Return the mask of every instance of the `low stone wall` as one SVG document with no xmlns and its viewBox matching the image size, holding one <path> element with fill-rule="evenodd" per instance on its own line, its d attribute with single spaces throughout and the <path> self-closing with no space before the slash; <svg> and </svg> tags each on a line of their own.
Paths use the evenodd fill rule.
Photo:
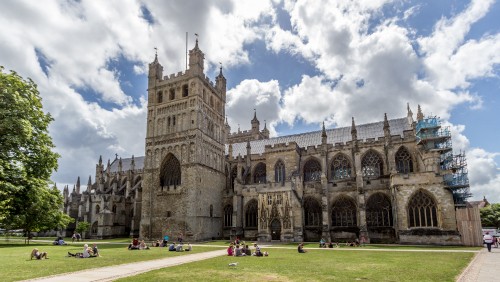
<svg viewBox="0 0 500 282">
<path fill-rule="evenodd" d="M 441 245 L 462 245 L 461 239 L 460 235 L 458 231 L 450 230 L 423 229 L 422 229 L 414 229 L 408 230 L 400 231 L 399 236 L 399 243 L 404 244 Z"/>
</svg>

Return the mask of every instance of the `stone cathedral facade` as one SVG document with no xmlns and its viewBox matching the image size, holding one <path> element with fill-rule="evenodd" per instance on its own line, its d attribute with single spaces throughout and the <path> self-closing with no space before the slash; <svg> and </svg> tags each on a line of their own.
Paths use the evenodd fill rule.
<svg viewBox="0 0 500 282">
<path fill-rule="evenodd" d="M 66 207 L 69 212 L 90 222 L 94 228 L 90 235 L 96 237 L 108 237 L 126 234 L 137 235 L 145 239 L 158 239 L 166 235 L 173 237 L 181 236 L 190 241 L 218 238 L 242 238 L 261 241 L 316 241 L 322 238 L 328 241 L 348 241 L 362 236 L 369 242 L 425 243 L 438 244 L 461 244 L 460 234 L 457 230 L 456 209 L 462 208 L 469 193 L 465 160 L 463 155 L 453 155 L 449 129 L 441 127 L 438 117 L 424 117 L 419 105 L 415 121 L 409 106 L 406 117 L 390 119 L 382 113 L 380 122 L 358 125 L 353 117 L 351 126 L 292 135 L 270 138 L 265 124 L 262 130 L 256 112 L 251 122 L 251 130 L 232 133 L 225 117 L 226 81 L 221 70 L 213 83 L 204 73 L 204 53 L 196 46 L 189 52 L 189 68 L 184 72 L 163 77 L 163 69 L 157 57 L 149 64 L 147 130 L 145 145 L 145 156 L 131 166 L 134 159 L 116 159 L 105 169 L 96 169 L 96 183 L 90 185 L 84 193 L 65 191 Z"/>
</svg>

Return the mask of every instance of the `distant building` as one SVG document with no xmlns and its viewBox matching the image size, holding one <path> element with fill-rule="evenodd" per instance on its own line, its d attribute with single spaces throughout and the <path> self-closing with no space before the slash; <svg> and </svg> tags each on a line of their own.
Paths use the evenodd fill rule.
<svg viewBox="0 0 500 282">
<path fill-rule="evenodd" d="M 453 155 L 449 128 L 441 127 L 438 117 L 424 117 L 419 105 L 416 121 L 408 106 L 406 117 L 391 119 L 384 115 L 379 122 L 356 125 L 353 117 L 351 126 L 292 135 L 270 138 L 266 125 L 261 131 L 256 112 L 251 120 L 252 130 L 232 133 L 225 117 L 226 81 L 221 69 L 213 84 L 203 73 L 204 55 L 197 45 L 189 52 L 189 68 L 184 72 L 163 77 L 163 68 L 157 58 L 149 65 L 147 131 L 145 143 L 146 153 L 145 157 L 120 160 L 116 159 L 104 169 L 100 160 L 96 170 L 96 180 L 83 194 L 76 189 L 70 196 L 65 189 L 66 209 L 70 215 L 92 223 L 93 228 L 90 235 L 94 237 L 137 235 L 146 239 L 158 239 L 166 235 L 176 237 L 181 236 L 190 241 L 224 237 L 241 237 L 249 240 L 270 241 L 317 241 L 321 238 L 331 241 L 353 240 L 362 236 L 369 242 L 386 242 L 440 244 L 462 244 L 457 227 L 456 209 L 464 208 L 470 194 L 464 154 Z"/>
</svg>

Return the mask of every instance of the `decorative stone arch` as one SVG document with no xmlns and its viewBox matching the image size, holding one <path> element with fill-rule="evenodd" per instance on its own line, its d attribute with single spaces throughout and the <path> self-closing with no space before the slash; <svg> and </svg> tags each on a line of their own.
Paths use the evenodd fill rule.
<svg viewBox="0 0 500 282">
<path fill-rule="evenodd" d="M 407 204 L 408 224 L 408 228 L 434 227 L 435 228 L 439 227 L 438 214 L 438 206 L 434 196 L 430 193 L 422 189 L 418 189 L 411 197 L 410 196 Z"/>
<path fill-rule="evenodd" d="M 353 168 L 351 159 L 345 154 L 343 153 L 337 153 L 332 159 L 330 163 L 330 179 L 335 180 L 339 180 L 348 179 L 352 177 Z"/>
<path fill-rule="evenodd" d="M 322 170 L 320 161 L 313 157 L 311 157 L 304 163 L 303 172 L 303 178 L 304 182 L 315 181 L 319 181 L 321 180 L 321 176 Z"/>
<path fill-rule="evenodd" d="M 331 213 L 332 227 L 353 227 L 357 226 L 357 207 L 354 200 L 350 197 L 345 195 L 341 195 L 334 200 L 332 204 Z"/>
<path fill-rule="evenodd" d="M 96 221 L 92 224 L 91 229 L 91 234 L 93 235 L 97 235 L 98 231 L 98 221 Z"/>
<path fill-rule="evenodd" d="M 393 225 L 392 205 L 390 199 L 386 194 L 381 192 L 378 192 L 371 195 L 368 199 L 366 203 L 366 219 L 367 227 L 392 227 Z"/>
<path fill-rule="evenodd" d="M 260 183 L 266 183 L 267 177 L 266 169 L 266 165 L 262 162 L 260 162 L 254 167 L 253 174 L 253 182 L 257 184 Z"/>
<path fill-rule="evenodd" d="M 95 207 L 95 214 L 99 214 L 100 212 L 100 206 L 97 204 Z"/>
<path fill-rule="evenodd" d="M 362 156 L 361 160 L 361 164 L 362 176 L 364 177 L 373 178 L 377 178 L 383 175 L 384 172 L 383 167 L 384 167 L 382 155 L 374 149 L 370 149 Z"/>
<path fill-rule="evenodd" d="M 395 154 L 394 156 L 396 168 L 397 173 L 402 173 L 406 174 L 414 172 L 413 163 L 413 159 L 412 155 L 408 149 L 404 146 L 401 146 Z"/>
<path fill-rule="evenodd" d="M 232 227 L 232 219 L 233 209 L 232 205 L 229 205 L 229 204 L 224 207 L 224 223 L 223 221 L 224 227 Z"/>
<path fill-rule="evenodd" d="M 252 199 L 246 204 L 245 209 L 245 228 L 250 229 L 256 229 L 258 226 L 258 203 L 256 199 Z"/>
<path fill-rule="evenodd" d="M 160 186 L 162 189 L 166 186 L 168 190 L 171 185 L 175 188 L 179 185 L 181 185 L 181 168 L 179 160 L 175 156 L 174 154 L 170 153 L 164 158 L 160 170 Z"/>
<path fill-rule="evenodd" d="M 284 184 L 286 176 L 285 163 L 280 159 L 279 158 L 274 167 L 275 175 L 275 182 L 278 183 Z"/>
</svg>

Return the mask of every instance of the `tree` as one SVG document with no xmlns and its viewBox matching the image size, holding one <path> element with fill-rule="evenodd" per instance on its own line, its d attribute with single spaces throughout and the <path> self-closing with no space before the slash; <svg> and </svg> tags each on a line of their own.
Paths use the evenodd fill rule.
<svg viewBox="0 0 500 282">
<path fill-rule="evenodd" d="M 492 204 L 488 206 L 481 209 L 480 212 L 481 219 L 481 223 L 483 227 L 491 227 L 500 228 L 500 203 L 496 203 L 498 204 Z"/>
<path fill-rule="evenodd" d="M 14 72 L 4 73 L 4 68 L 0 66 L 0 225 L 8 229 L 23 228 L 27 234 L 33 231 L 47 230 L 68 224 L 71 219 L 60 210 L 63 202 L 60 191 L 56 187 L 50 188 L 50 177 L 53 171 L 57 169 L 57 160 L 59 155 L 51 150 L 55 147 L 48 132 L 48 127 L 53 118 L 48 114 L 44 113 L 40 96 L 35 83 L 30 79 L 24 79 Z"/>
<path fill-rule="evenodd" d="M 79 222 L 78 222 L 75 229 L 76 232 L 81 234 L 83 240 L 85 232 L 89 230 L 90 226 L 90 223 L 83 221 Z"/>
</svg>

